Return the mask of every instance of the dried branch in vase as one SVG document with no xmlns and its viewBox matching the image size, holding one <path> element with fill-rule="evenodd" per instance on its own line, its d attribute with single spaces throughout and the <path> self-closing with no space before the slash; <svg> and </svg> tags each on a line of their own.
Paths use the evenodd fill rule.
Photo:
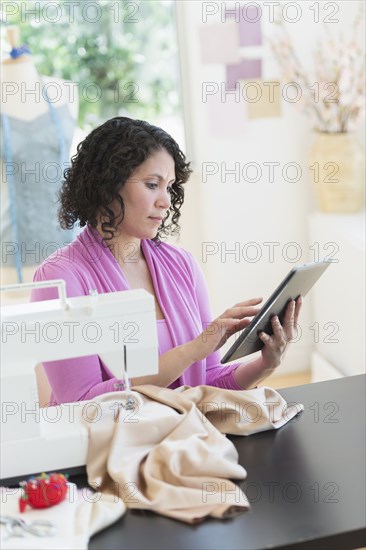
<svg viewBox="0 0 366 550">
<path fill-rule="evenodd" d="M 300 88 L 301 96 L 296 106 L 310 116 L 314 129 L 318 131 L 332 133 L 345 133 L 352 130 L 365 113 L 365 52 L 363 40 L 358 40 L 358 34 L 362 32 L 364 21 L 364 5 L 361 1 L 359 12 L 356 16 L 351 29 L 352 37 L 346 40 L 341 32 L 335 37 L 327 25 L 323 25 L 324 37 L 320 39 L 314 52 L 314 70 L 307 72 L 297 54 L 291 37 L 282 15 L 277 16 L 275 23 L 276 27 L 274 36 L 268 39 L 285 82 L 295 84 Z"/>
</svg>

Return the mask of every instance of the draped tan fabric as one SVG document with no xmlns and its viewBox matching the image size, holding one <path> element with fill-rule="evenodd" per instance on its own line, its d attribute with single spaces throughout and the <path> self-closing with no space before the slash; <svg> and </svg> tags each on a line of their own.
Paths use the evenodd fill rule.
<svg viewBox="0 0 366 550">
<path fill-rule="evenodd" d="M 174 390 L 145 385 L 133 388 L 134 410 L 125 410 L 126 392 L 107 393 L 85 403 L 82 419 L 89 431 L 89 446 L 87 462 L 88 482 L 98 492 L 79 490 L 71 483 L 66 500 L 53 507 L 42 510 L 28 509 L 26 513 L 19 514 L 18 505 L 21 489 L 2 489 L 2 514 L 21 517 L 28 521 L 43 519 L 50 520 L 58 528 L 55 537 L 40 538 L 30 534 L 19 537 L 6 538 L 5 526 L 0 526 L 1 548 L 10 550 L 31 549 L 86 550 L 90 536 L 118 520 L 128 508 L 145 509 L 189 523 L 201 521 L 206 517 L 225 518 L 250 508 L 244 492 L 232 481 L 246 479 L 246 469 L 238 463 L 238 455 L 234 445 L 223 434 L 247 435 L 281 427 L 303 409 L 302 405 L 287 406 L 286 402 L 275 390 L 265 387 L 244 391 L 224 390 L 209 386 L 185 387 Z"/>
<path fill-rule="evenodd" d="M 189 523 L 201 522 L 205 517 L 226 518 L 249 508 L 249 503 L 244 493 L 232 480 L 244 480 L 247 474 L 244 467 L 238 464 L 238 454 L 233 444 L 224 434 L 247 435 L 281 427 L 303 409 L 302 405 L 288 405 L 281 395 L 271 388 L 265 387 L 242 391 L 225 390 L 209 386 L 185 387 L 174 390 L 148 385 L 133 388 L 132 395 L 135 402 L 135 410 L 125 410 L 126 392 L 114 392 L 99 396 L 90 403 L 87 415 L 82 416 L 89 431 L 89 446 L 87 462 L 88 483 L 97 490 L 121 499 L 127 508 L 145 509 Z"/>
</svg>

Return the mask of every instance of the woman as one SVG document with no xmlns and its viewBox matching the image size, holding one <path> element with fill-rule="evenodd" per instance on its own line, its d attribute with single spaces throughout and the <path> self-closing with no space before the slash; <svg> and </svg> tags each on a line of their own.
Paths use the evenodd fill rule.
<svg viewBox="0 0 366 550">
<path fill-rule="evenodd" d="M 188 180 L 191 170 L 176 142 L 165 131 L 146 122 L 117 116 L 92 131 L 78 147 L 78 151 L 65 175 L 60 195 L 60 220 L 62 228 L 70 228 L 78 221 L 84 229 L 73 242 L 50 256 L 37 270 L 34 280 L 65 279 L 68 296 L 88 295 L 92 289 L 100 293 L 142 288 L 152 293 L 155 299 L 159 347 L 159 374 L 132 379 L 132 384 L 151 384 L 173 388 L 184 384 L 192 386 L 203 384 L 238 390 L 250 388 L 267 376 L 279 365 L 287 343 L 292 339 L 301 306 L 301 299 L 289 304 L 283 326 L 273 318 L 273 337 L 261 332 L 260 337 L 264 343 L 260 358 L 251 361 L 222 367 L 218 350 L 231 335 L 244 328 L 259 309 L 260 297 L 236 304 L 212 322 L 206 284 L 201 270 L 190 253 L 160 240 L 160 236 L 179 232 L 180 209 L 184 198 L 183 184 Z M 98 356 L 44 363 L 45 369 L 53 391 L 52 403 L 60 403 L 90 399 L 97 395 L 123 388 L 123 383 L 115 378 Z M 51 299 L 58 297 L 56 289 L 43 289 L 33 292 L 32 300 Z"/>
</svg>

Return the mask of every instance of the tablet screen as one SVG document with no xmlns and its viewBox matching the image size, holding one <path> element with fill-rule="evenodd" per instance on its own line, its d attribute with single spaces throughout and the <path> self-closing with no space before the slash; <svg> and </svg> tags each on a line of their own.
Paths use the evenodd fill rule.
<svg viewBox="0 0 366 550">
<path fill-rule="evenodd" d="M 263 331 L 270 335 L 273 333 L 271 323 L 271 319 L 274 315 L 278 316 L 281 323 L 283 322 L 287 304 L 293 299 L 297 299 L 300 295 L 305 296 L 319 278 L 329 266 L 330 262 L 323 261 L 305 264 L 300 266 L 294 267 L 276 289 L 251 322 L 236 338 L 235 342 L 221 360 L 222 364 L 229 362 L 253 353 L 260 350 L 264 344 L 257 335 Z"/>
</svg>

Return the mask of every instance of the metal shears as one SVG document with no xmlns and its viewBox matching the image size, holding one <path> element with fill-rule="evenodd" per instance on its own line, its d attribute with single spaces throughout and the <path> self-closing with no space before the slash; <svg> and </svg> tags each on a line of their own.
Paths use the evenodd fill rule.
<svg viewBox="0 0 366 550">
<path fill-rule="evenodd" d="M 17 517 L 7 516 L 0 516 L 0 523 L 5 526 L 6 533 L 3 540 L 13 537 L 24 537 L 28 533 L 38 537 L 54 537 L 57 532 L 56 526 L 51 522 L 47 520 L 37 520 L 27 521 Z"/>
</svg>

